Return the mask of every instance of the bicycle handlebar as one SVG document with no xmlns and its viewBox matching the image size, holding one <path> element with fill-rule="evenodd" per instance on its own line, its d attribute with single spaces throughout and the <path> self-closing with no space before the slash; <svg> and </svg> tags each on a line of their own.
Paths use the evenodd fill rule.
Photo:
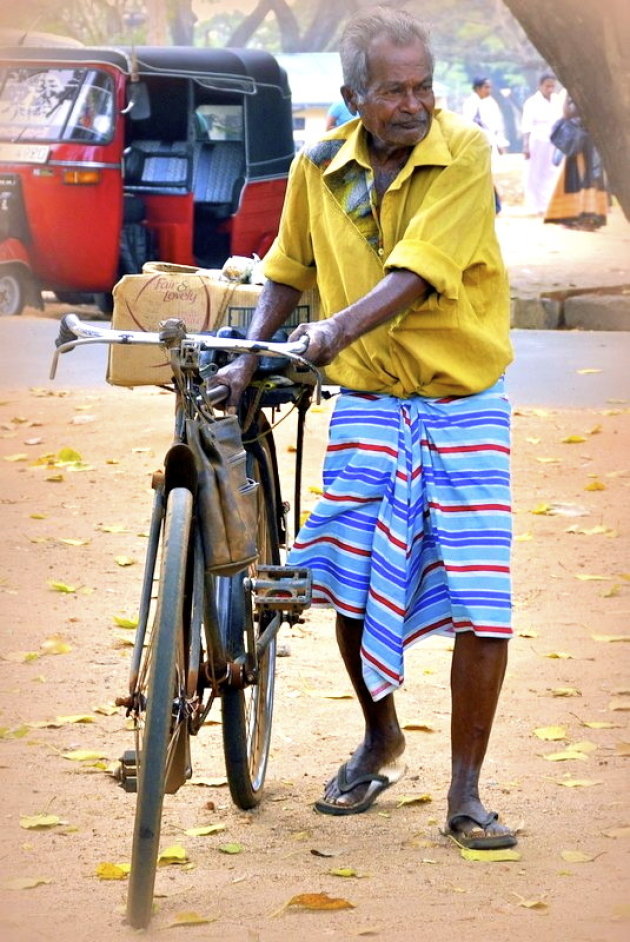
<svg viewBox="0 0 630 942">
<path fill-rule="evenodd" d="M 199 344 L 201 350 L 218 350 L 233 353 L 249 353 L 287 358 L 316 373 L 318 388 L 321 381 L 319 373 L 315 367 L 304 358 L 308 345 L 308 336 L 292 342 L 280 342 L 219 337 L 206 334 L 188 333 L 183 322 L 165 323 L 166 327 L 161 332 L 127 331 L 104 328 L 88 324 L 80 320 L 76 314 L 70 313 L 63 316 L 60 322 L 59 334 L 55 341 L 56 348 L 51 366 L 50 379 L 55 378 L 59 355 L 71 351 L 77 346 L 93 343 L 140 345 L 174 346 L 185 339 Z M 227 387 L 218 385 L 215 389 L 224 390 L 223 395 L 211 394 L 219 401 L 227 396 Z"/>
</svg>

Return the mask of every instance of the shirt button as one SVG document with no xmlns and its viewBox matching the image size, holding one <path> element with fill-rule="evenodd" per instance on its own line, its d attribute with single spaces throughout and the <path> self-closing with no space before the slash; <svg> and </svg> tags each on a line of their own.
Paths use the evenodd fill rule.
<svg viewBox="0 0 630 942">
<path fill-rule="evenodd" d="M 378 250 L 378 255 L 382 257 L 384 254 L 384 249 L 383 247 L 379 247 Z"/>
</svg>

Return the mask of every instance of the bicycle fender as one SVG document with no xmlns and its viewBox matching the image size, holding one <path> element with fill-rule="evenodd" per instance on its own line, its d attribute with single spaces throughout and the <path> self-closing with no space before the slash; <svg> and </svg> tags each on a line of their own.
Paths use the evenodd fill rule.
<svg viewBox="0 0 630 942">
<path fill-rule="evenodd" d="M 173 488 L 187 488 L 194 496 L 197 492 L 198 476 L 194 454 L 190 446 L 184 443 L 175 443 L 169 449 L 165 458 L 165 491 L 167 495 Z"/>
</svg>

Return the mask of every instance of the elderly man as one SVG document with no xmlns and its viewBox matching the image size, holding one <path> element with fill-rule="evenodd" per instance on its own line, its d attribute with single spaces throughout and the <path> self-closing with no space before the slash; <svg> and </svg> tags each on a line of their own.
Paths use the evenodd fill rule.
<svg viewBox="0 0 630 942">
<path fill-rule="evenodd" d="M 342 388 L 333 414 L 323 474 L 324 494 L 296 539 L 290 561 L 312 568 L 315 602 L 334 606 L 339 648 L 365 718 L 365 739 L 328 783 L 316 807 L 322 814 L 345 815 L 362 812 L 402 775 L 405 741 L 396 715 L 394 692 L 403 682 L 404 648 L 439 631 L 454 636 L 452 671 L 452 771 L 446 829 L 459 843 L 474 847 L 512 846 L 517 838 L 480 803 L 479 778 L 505 670 L 510 626 L 509 408 L 501 378 L 511 356 L 508 328 L 508 285 L 495 234 L 489 145 L 483 131 L 451 113 L 436 111 L 432 87 L 433 59 L 425 31 L 406 11 L 372 8 L 351 19 L 341 41 L 344 100 L 357 117 L 299 153 L 292 168 L 279 235 L 264 261 L 267 281 L 248 333 L 253 338 L 269 338 L 295 307 L 303 290 L 318 283 L 323 319 L 296 327 L 291 338 L 309 337 L 308 358 L 325 367 L 328 381 Z M 235 405 L 255 366 L 251 357 L 242 356 L 216 376 L 231 387 L 230 403 Z"/>
</svg>

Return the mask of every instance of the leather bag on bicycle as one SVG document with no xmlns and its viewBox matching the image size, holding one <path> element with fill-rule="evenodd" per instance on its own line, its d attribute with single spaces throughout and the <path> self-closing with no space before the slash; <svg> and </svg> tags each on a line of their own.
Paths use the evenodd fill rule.
<svg viewBox="0 0 630 942">
<path fill-rule="evenodd" d="M 203 544 L 206 571 L 227 576 L 232 575 L 257 559 L 257 517 L 258 483 L 248 478 L 246 472 L 246 458 L 237 417 L 229 415 L 199 424 L 191 420 L 186 421 L 186 440 L 194 454 L 198 474 L 197 511 Z"/>
</svg>

